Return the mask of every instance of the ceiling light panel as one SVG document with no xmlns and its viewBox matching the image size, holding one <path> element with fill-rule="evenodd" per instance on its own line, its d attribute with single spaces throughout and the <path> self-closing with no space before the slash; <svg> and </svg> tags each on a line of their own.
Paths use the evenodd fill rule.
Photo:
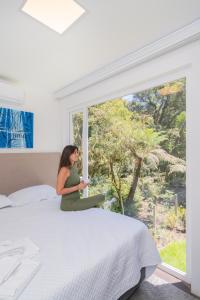
<svg viewBox="0 0 200 300">
<path fill-rule="evenodd" d="M 83 8 L 73 0 L 50 0 L 52 1 L 46 0 L 27 0 L 23 7 L 22 6 L 22 11 L 49 27 L 57 32 L 61 34 L 85 12 L 84 8 Z"/>
</svg>

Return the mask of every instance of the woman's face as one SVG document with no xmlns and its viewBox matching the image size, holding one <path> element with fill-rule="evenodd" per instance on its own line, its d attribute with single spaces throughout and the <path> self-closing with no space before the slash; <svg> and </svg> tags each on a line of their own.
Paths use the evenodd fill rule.
<svg viewBox="0 0 200 300">
<path fill-rule="evenodd" d="M 78 150 L 75 150 L 70 156 L 70 160 L 72 163 L 77 161 L 79 156 Z"/>
</svg>

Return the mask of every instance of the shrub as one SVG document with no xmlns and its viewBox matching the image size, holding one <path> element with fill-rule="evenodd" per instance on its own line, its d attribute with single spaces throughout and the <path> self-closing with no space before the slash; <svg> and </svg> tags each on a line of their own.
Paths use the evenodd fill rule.
<svg viewBox="0 0 200 300">
<path fill-rule="evenodd" d="M 177 217 L 175 213 L 176 212 L 171 211 L 170 210 L 167 214 L 165 223 L 167 228 L 171 229 L 172 231 L 176 226 L 177 221 Z"/>
</svg>

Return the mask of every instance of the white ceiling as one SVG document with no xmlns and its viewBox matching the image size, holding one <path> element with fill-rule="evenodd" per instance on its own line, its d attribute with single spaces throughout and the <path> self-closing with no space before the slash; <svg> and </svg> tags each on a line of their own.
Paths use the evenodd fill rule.
<svg viewBox="0 0 200 300">
<path fill-rule="evenodd" d="M 51 93 L 109 63 L 135 50 L 137 50 L 182 27 L 189 24 L 200 17 L 200 0 L 78 0 L 77 2 L 86 9 L 86 13 L 62 35 L 60 35 L 19 10 L 24 5 L 24 0 L 0 0 L 0 78 L 6 79 L 12 81 L 25 88 L 35 88 L 39 87 Z"/>
</svg>

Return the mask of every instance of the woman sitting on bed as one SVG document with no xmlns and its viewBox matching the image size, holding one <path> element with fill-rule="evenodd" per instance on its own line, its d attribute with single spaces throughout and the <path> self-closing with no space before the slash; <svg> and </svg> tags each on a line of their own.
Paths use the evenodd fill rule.
<svg viewBox="0 0 200 300">
<path fill-rule="evenodd" d="M 105 196 L 100 194 L 98 195 L 82 199 L 80 197 L 80 193 L 79 191 L 84 189 L 87 187 L 88 183 L 81 181 L 76 167 L 75 168 L 75 163 L 78 159 L 79 154 L 78 153 L 78 148 L 75 146 L 69 145 L 64 148 L 62 153 L 58 170 L 57 183 L 56 190 L 58 195 L 62 195 L 61 206 L 61 210 L 68 211 L 82 210 L 97 206 L 100 203 L 105 200 Z"/>
</svg>

